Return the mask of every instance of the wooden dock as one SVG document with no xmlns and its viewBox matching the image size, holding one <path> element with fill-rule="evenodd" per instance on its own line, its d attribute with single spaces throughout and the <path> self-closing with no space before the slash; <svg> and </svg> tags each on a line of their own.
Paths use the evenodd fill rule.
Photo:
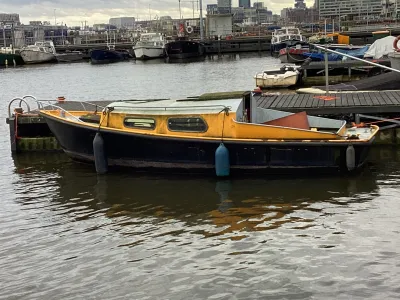
<svg viewBox="0 0 400 300">
<path fill-rule="evenodd" d="M 322 94 L 288 94 L 273 96 L 255 96 L 259 107 L 281 110 L 291 112 L 296 112 L 305 111 L 310 114 L 315 115 L 332 115 L 355 114 L 369 114 L 373 115 L 386 114 L 400 114 L 400 91 L 371 91 L 367 92 L 338 93 Z"/>
<path fill-rule="evenodd" d="M 329 70 L 339 68 L 346 68 L 344 69 L 353 68 L 376 68 L 376 66 L 371 65 L 365 62 L 354 60 L 344 60 L 342 61 L 328 61 L 328 66 Z M 308 65 L 304 65 L 303 64 L 302 69 L 307 70 L 324 70 L 325 68 L 325 62 L 323 61 L 312 61 Z M 379 59 L 375 60 L 371 60 L 371 63 L 372 62 L 386 66 L 390 67 L 390 60 L 388 59 Z"/>
</svg>

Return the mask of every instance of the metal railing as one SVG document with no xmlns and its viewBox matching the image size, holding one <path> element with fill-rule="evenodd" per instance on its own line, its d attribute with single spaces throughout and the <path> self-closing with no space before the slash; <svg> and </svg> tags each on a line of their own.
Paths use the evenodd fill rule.
<svg viewBox="0 0 400 300">
<path fill-rule="evenodd" d="M 13 98 L 9 103 L 8 108 L 8 115 L 10 119 L 12 114 L 11 111 L 11 107 L 14 102 L 19 101 L 18 107 L 22 107 L 22 104 L 25 104 L 27 108 L 27 112 L 32 112 L 29 104 L 26 100 L 31 99 L 37 104 L 37 110 L 60 110 L 65 117 L 66 114 L 72 117 L 77 121 L 82 122 L 81 120 L 69 112 L 64 108 L 54 103 L 55 102 L 59 103 L 59 100 L 39 100 L 35 97 L 31 95 L 24 95 L 26 96 Z M 84 111 L 88 111 L 87 105 L 93 107 L 97 110 L 98 109 L 103 110 L 106 108 L 96 103 L 94 103 L 83 101 L 68 101 L 68 103 L 79 103 L 82 107 Z"/>
<path fill-rule="evenodd" d="M 381 68 L 395 72 L 396 72 L 400 73 L 400 70 L 389 67 L 373 62 L 363 59 L 344 53 L 339 52 L 331 49 L 326 48 L 322 46 L 314 44 L 309 44 L 325 52 L 325 76 L 326 94 L 330 93 L 329 92 L 329 81 L 328 60 L 328 52 L 336 54 L 356 60 L 375 66 Z"/>
</svg>

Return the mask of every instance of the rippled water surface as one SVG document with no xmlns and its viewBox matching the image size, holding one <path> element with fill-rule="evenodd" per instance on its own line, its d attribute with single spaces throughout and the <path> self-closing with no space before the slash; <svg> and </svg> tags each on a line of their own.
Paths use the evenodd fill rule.
<svg viewBox="0 0 400 300">
<path fill-rule="evenodd" d="M 2 122 L 0 139 L 0 182 L 2 189 L 0 216 L 0 299 L 396 299 L 400 298 L 400 234 L 400 150 L 393 148 L 374 148 L 369 164 L 360 175 L 347 177 L 220 180 L 201 178 L 164 177 L 126 172 L 97 176 L 92 166 L 72 162 L 62 154 L 28 154 L 11 156 L 7 125 Z M 92 98 L 115 99 L 163 95 L 176 98 L 211 91 L 252 89 L 253 85 L 252 75 L 274 60 L 250 55 L 229 57 L 188 64 L 175 64 L 131 62 L 98 67 L 87 64 L 52 65 L 0 70 L 3 108 L 0 112 L 2 119 L 6 117 L 8 100 L 17 95 L 32 94 L 52 99 L 61 94 L 69 98 L 87 99 Z"/>
</svg>

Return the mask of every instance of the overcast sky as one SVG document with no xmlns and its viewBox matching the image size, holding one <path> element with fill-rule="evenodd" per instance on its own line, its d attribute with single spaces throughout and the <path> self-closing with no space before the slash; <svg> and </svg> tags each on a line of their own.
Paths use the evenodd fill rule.
<svg viewBox="0 0 400 300">
<path fill-rule="evenodd" d="M 81 22 L 86 20 L 89 24 L 98 23 L 107 23 L 110 17 L 132 16 L 141 20 L 147 20 L 151 17 L 162 16 L 168 15 L 174 18 L 179 18 L 178 0 L 93 0 L 0 0 L 0 13 L 19 13 L 21 21 L 26 24 L 31 20 L 37 20 L 54 22 L 56 16 L 57 23 L 62 22 L 70 26 L 75 25 L 81 25 Z M 274 12 L 280 14 L 281 9 L 285 7 L 293 7 L 295 0 L 264 0 L 265 6 Z M 193 17 L 192 0 L 181 0 L 182 16 L 188 18 Z M 206 13 L 205 10 L 207 4 L 216 3 L 218 0 L 203 0 L 203 17 Z M 197 0 L 194 0 L 195 17 L 199 16 L 197 9 Z M 232 0 L 232 6 L 238 6 L 238 0 Z M 312 0 L 306 2 L 309 7 L 313 4 Z M 251 3 L 259 1 L 252 1 Z"/>
</svg>

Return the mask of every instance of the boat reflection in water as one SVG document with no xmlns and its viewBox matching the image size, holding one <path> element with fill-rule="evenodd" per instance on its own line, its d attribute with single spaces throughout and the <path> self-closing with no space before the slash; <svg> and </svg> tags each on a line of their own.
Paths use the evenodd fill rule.
<svg viewBox="0 0 400 300">
<path fill-rule="evenodd" d="M 229 180 L 218 180 L 197 178 L 146 176 L 124 172 L 99 176 L 93 173 L 89 165 L 71 163 L 63 153 L 53 155 L 18 155 L 14 159 L 17 176 L 15 181 L 17 201 L 32 201 L 17 192 L 19 184 L 24 192 L 28 183 L 31 191 L 40 190 L 49 198 L 47 207 L 56 213 L 75 221 L 82 221 L 100 216 L 112 220 L 112 228 L 118 230 L 123 228 L 128 232 L 135 232 L 140 226 L 164 226 L 172 231 L 191 229 L 205 236 L 221 235 L 227 238 L 238 239 L 245 236 L 245 232 L 271 230 L 284 226 L 306 228 L 313 225 L 324 213 L 325 208 L 343 207 L 352 203 L 369 201 L 377 195 L 378 191 L 376 181 L 378 175 L 366 169 L 364 173 L 357 176 L 334 178 L 316 178 L 267 180 L 259 179 Z M 110 223 L 99 220 L 98 223 Z"/>
</svg>

